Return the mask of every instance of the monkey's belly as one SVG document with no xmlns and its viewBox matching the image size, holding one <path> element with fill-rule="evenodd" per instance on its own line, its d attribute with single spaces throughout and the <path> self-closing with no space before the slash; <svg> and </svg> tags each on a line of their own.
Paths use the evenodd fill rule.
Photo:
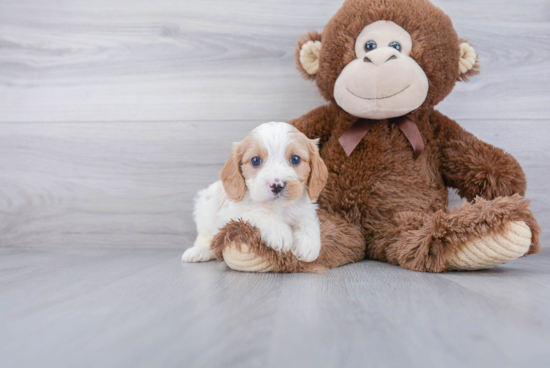
<svg viewBox="0 0 550 368">
<path fill-rule="evenodd" d="M 321 152 L 323 158 L 328 162 L 329 176 L 327 183 L 318 201 L 321 208 L 333 213 L 337 213 L 355 222 L 367 217 L 374 219 L 389 220 L 396 212 L 411 211 L 433 212 L 446 207 L 448 203 L 447 198 L 448 193 L 438 169 L 430 160 L 434 147 L 428 147 L 422 155 L 415 161 L 412 156 L 412 149 L 404 142 L 399 141 L 388 150 L 379 149 L 384 146 L 368 141 L 361 145 L 347 158 L 341 147 L 335 146 L 332 138 Z"/>
</svg>

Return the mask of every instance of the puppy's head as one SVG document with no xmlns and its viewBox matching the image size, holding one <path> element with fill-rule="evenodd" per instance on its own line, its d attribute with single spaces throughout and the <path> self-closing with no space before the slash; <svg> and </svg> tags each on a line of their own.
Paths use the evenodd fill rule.
<svg viewBox="0 0 550 368">
<path fill-rule="evenodd" d="M 271 122 L 263 124 L 253 130 L 242 142 L 234 143 L 233 150 L 229 159 L 224 166 L 220 174 L 224 188 L 229 198 L 237 202 L 242 200 L 248 188 L 251 200 L 258 202 L 270 202 L 282 204 L 292 201 L 304 195 L 306 190 L 311 200 L 317 200 L 326 182 L 328 175 L 327 168 L 319 155 L 319 151 L 317 146 L 318 140 L 311 140 L 292 126 L 286 123 Z"/>
</svg>

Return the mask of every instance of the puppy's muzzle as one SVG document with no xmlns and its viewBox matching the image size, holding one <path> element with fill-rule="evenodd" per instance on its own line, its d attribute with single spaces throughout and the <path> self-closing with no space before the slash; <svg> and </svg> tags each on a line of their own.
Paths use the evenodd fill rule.
<svg viewBox="0 0 550 368">
<path fill-rule="evenodd" d="M 280 182 L 275 182 L 270 185 L 271 191 L 275 194 L 277 194 L 284 190 L 285 184 Z"/>
</svg>

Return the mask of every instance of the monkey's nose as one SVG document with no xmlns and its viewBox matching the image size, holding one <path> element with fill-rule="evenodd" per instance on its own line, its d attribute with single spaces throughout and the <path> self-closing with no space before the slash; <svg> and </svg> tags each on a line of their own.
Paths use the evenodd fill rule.
<svg viewBox="0 0 550 368">
<path fill-rule="evenodd" d="M 385 50 L 381 49 L 372 51 L 367 55 L 365 55 L 363 61 L 367 63 L 372 63 L 378 66 L 383 64 L 391 60 L 397 59 L 397 56 L 395 54 L 396 50 L 392 48 L 387 48 L 390 50 Z"/>
<path fill-rule="evenodd" d="M 279 193 L 284 189 L 285 185 L 284 183 L 277 182 L 270 185 L 271 190 L 274 194 L 278 194 Z"/>
</svg>

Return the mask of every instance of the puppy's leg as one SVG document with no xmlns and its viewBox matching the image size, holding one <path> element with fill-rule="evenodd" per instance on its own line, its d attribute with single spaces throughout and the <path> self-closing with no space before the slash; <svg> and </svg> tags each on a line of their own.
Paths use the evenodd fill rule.
<svg viewBox="0 0 550 368">
<path fill-rule="evenodd" d="M 262 208 L 258 208 L 242 215 L 241 219 L 248 222 L 253 226 L 259 229 L 261 235 L 261 239 L 265 245 L 277 251 L 286 252 L 290 251 L 293 241 L 292 229 L 278 214 L 270 210 Z"/>
<path fill-rule="evenodd" d="M 213 238 L 212 234 L 199 234 L 195 242 L 193 247 L 189 248 L 183 253 L 182 257 L 182 261 L 191 263 L 198 262 L 203 262 L 208 261 L 215 258 L 214 253 L 210 249 L 210 245 Z"/>
<path fill-rule="evenodd" d="M 293 244 L 291 250 L 298 260 L 306 262 L 311 262 L 316 260 L 319 256 L 321 249 L 321 243 L 320 224 L 316 217 L 314 218 L 309 218 L 305 219 L 293 227 Z"/>
<path fill-rule="evenodd" d="M 198 235 L 193 246 L 185 251 L 182 256 L 182 261 L 187 262 L 204 262 L 215 258 L 214 252 L 210 249 L 215 229 L 215 219 L 220 205 L 221 197 L 220 190 L 221 182 L 216 182 L 206 189 L 203 190 L 198 193 L 195 204 L 194 216 L 197 227 Z"/>
</svg>

